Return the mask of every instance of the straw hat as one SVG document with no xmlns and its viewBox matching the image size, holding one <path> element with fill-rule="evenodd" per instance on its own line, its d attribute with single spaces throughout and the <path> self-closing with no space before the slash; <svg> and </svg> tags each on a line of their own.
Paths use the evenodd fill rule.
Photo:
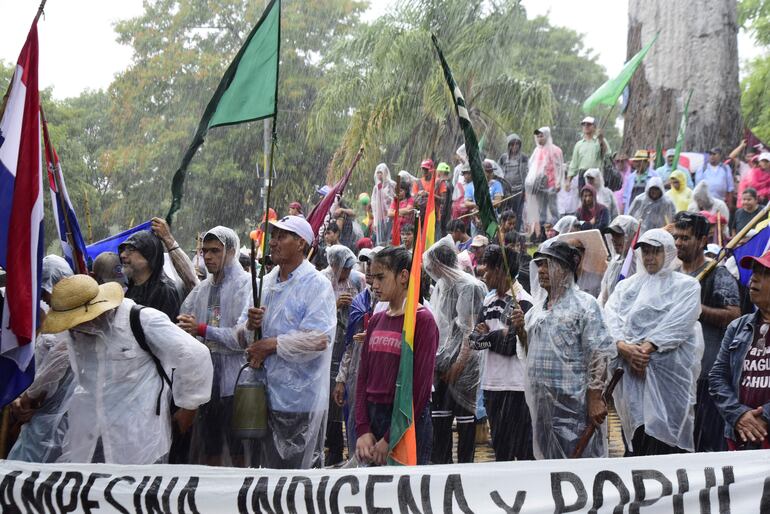
<svg viewBox="0 0 770 514">
<path fill-rule="evenodd" d="M 633 161 L 640 161 L 649 160 L 650 156 L 649 152 L 646 150 L 637 150 L 635 154 L 630 160 Z"/>
<path fill-rule="evenodd" d="M 124 295 L 122 287 L 117 283 L 111 282 L 100 285 L 90 276 L 80 274 L 62 279 L 53 287 L 51 301 L 51 308 L 46 317 L 42 329 L 43 333 L 58 333 L 94 319 L 100 315 L 119 306 L 123 302 Z"/>
</svg>

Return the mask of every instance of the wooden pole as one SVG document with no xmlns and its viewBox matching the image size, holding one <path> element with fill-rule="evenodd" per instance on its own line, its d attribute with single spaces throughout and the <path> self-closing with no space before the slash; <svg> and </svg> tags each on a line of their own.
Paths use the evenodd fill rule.
<svg viewBox="0 0 770 514">
<path fill-rule="evenodd" d="M 89 200 L 87 190 L 84 190 L 84 204 L 86 219 L 88 234 L 88 241 L 89 245 L 93 243 L 92 224 L 91 219 L 91 214 Z"/>
<path fill-rule="evenodd" d="M 8 437 L 10 429 L 10 406 L 7 406 L 0 410 L 0 458 L 5 459 L 7 456 L 7 451 Z"/>
<path fill-rule="evenodd" d="M 34 19 L 34 23 L 38 23 L 37 22 L 42 14 L 43 14 L 45 5 L 47 1 L 48 0 L 41 0 L 37 13 Z"/>
</svg>

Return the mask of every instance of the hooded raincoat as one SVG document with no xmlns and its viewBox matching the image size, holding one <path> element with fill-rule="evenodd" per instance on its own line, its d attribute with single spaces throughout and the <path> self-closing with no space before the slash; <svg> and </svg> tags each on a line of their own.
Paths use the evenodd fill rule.
<svg viewBox="0 0 770 514">
<path fill-rule="evenodd" d="M 511 146 L 515 141 L 522 145 L 522 138 L 517 134 L 513 133 L 507 136 L 506 145 L 506 151 L 500 157 L 498 162 L 502 170 L 503 176 L 510 186 L 512 193 L 523 192 L 528 172 L 529 158 L 523 153 L 521 145 L 517 154 L 511 155 Z"/>
<path fill-rule="evenodd" d="M 596 299 L 575 286 L 573 273 L 555 259 L 548 258 L 548 274 L 551 285 L 550 293 L 541 286 L 536 260 L 530 264 L 533 306 L 525 315 L 525 328 L 528 336 L 527 375 L 525 394 L 532 418 L 534 456 L 538 459 L 561 459 L 571 457 L 581 435 L 588 425 L 588 390 L 600 390 L 604 387 L 608 362 L 615 357 L 616 348 L 607 330 L 601 309 Z M 606 423 L 600 432 L 594 435 L 583 453 L 583 457 L 602 457 L 607 455 Z M 547 240 L 540 249 L 554 241 Z"/>
<path fill-rule="evenodd" d="M 662 181 L 659 177 L 653 176 L 648 179 L 645 188 L 645 192 L 637 196 L 632 203 L 628 214 L 641 222 L 641 234 L 651 229 L 664 227 L 673 221 L 676 209 L 671 200 L 665 196 Z M 650 195 L 650 190 L 655 187 L 661 192 L 661 196 L 657 200 L 653 200 Z"/>
<path fill-rule="evenodd" d="M 140 231 L 133 234 L 119 246 L 119 253 L 126 246 L 133 246 L 148 262 L 152 270 L 150 278 L 140 286 L 129 279 L 125 297 L 134 300 L 137 304 L 153 308 L 165 313 L 169 319 L 175 322 L 179 313 L 181 301 L 175 284 L 163 271 L 164 261 L 164 251 L 163 244 L 158 237 L 149 231 Z"/>
<path fill-rule="evenodd" d="M 617 285 L 620 273 L 625 262 L 628 251 L 634 251 L 630 247 L 633 238 L 639 226 L 639 222 L 633 217 L 626 215 L 620 215 L 611 222 L 610 227 L 617 226 L 623 230 L 623 235 L 625 239 L 625 248 L 622 254 L 616 253 L 610 235 L 606 236 L 608 248 L 610 249 L 611 255 L 606 271 L 602 278 L 600 296 L 599 298 L 600 304 L 604 305 L 607 301 Z M 632 258 L 627 278 L 634 274 L 636 270 L 636 260 Z"/>
<path fill-rule="evenodd" d="M 729 209 L 724 201 L 717 198 L 713 197 L 709 191 L 708 184 L 703 181 L 695 186 L 692 196 L 692 200 L 687 210 L 697 212 L 706 211 L 713 215 L 720 214 L 723 218 L 729 222 L 730 216 Z"/>
<path fill-rule="evenodd" d="M 615 193 L 604 185 L 604 180 L 603 173 L 597 168 L 593 168 L 586 170 L 584 177 L 593 179 L 594 183 L 593 184 L 596 191 L 596 201 L 606 207 L 609 212 L 610 220 L 615 219 L 619 212 Z"/>
<path fill-rule="evenodd" d="M 279 279 L 280 267 L 276 267 L 264 277 L 263 296 L 264 316 L 262 326 L 262 338 L 277 338 L 277 350 L 264 361 L 267 377 L 270 435 L 262 440 L 262 466 L 280 469 L 306 469 L 322 465 L 324 437 L 329 400 L 329 381 L 332 346 L 336 329 L 336 305 L 334 292 L 329 280 L 324 277 L 305 259 L 284 281 Z M 247 312 L 243 312 L 242 322 L 246 320 Z"/>
<path fill-rule="evenodd" d="M 150 464 L 163 460 L 169 451 L 171 440 L 171 421 L 168 388 L 162 386 L 162 380 L 150 355 L 139 347 L 130 328 L 129 314 L 134 302 L 125 298 L 121 305 L 103 317 L 87 331 L 70 330 L 69 357 L 77 383 L 72 396 L 68 413 L 69 425 L 61 462 L 92 463 L 100 440 L 104 462 L 114 464 Z M 152 308 L 144 308 L 139 315 L 148 346 L 159 360 L 169 377 L 173 376 L 172 391 L 174 403 L 180 408 L 195 410 L 210 399 L 213 371 L 208 351 L 198 341 L 171 322 L 165 314 Z M 160 391 L 160 414 L 155 414 Z"/>
<path fill-rule="evenodd" d="M 673 182 L 670 190 L 666 192 L 666 195 L 674 204 L 676 212 L 687 211 L 692 201 L 693 192 L 687 185 L 687 179 L 684 171 L 677 169 L 670 174 L 670 179 L 676 179 L 678 183 L 678 187 L 674 187 Z"/>
<path fill-rule="evenodd" d="M 199 332 L 198 339 L 209 349 L 214 372 L 210 403 L 198 412 L 193 431 L 191 447 L 191 462 L 207 463 L 209 457 L 222 456 L 228 465 L 227 456 L 237 450 L 229 447 L 228 437 L 216 437 L 212 434 L 220 432 L 217 424 L 228 426 L 231 413 L 229 408 L 222 409 L 217 407 L 221 399 L 233 397 L 239 369 L 246 363 L 244 349 L 238 340 L 237 325 L 242 312 L 252 304 L 252 290 L 250 274 L 244 271 L 238 260 L 240 242 L 235 232 L 227 227 L 217 226 L 208 231 L 203 237 L 214 237 L 224 245 L 224 260 L 221 278 L 211 273 L 191 291 L 181 306 L 180 313 L 195 316 L 197 323 L 206 325 L 204 333 Z"/>
<path fill-rule="evenodd" d="M 528 170 L 525 182 L 526 200 L 526 218 L 529 223 L 553 223 L 559 215 L 556 200 L 556 193 L 564 182 L 565 170 L 562 151 L 558 146 L 554 145 L 549 127 L 542 127 L 538 130 L 544 135 L 546 140 L 543 145 L 538 144 L 535 135 L 535 147 L 529 159 Z"/>
<path fill-rule="evenodd" d="M 696 398 L 696 381 L 699 375 L 703 341 L 698 319 L 701 311 L 700 286 L 697 280 L 672 270 L 677 256 L 673 237 L 665 230 L 653 229 L 641 236 L 639 242 L 663 247 L 665 257 L 663 268 L 651 275 L 643 265 L 641 249 L 636 250 L 637 274 L 619 283 L 605 306 L 607 324 L 613 340 L 638 345 L 648 341 L 658 349 L 650 355 L 650 360 L 643 377 L 636 374 L 620 355 L 612 363 L 613 367 L 623 367 L 626 372 L 614 392 L 615 405 L 622 423 L 626 443 L 633 452 L 632 439 L 637 428 L 644 426 L 645 433 L 669 445 L 690 451 L 694 450 L 693 438 L 694 406 Z"/>
<path fill-rule="evenodd" d="M 375 242 L 375 245 L 385 244 L 390 240 L 390 236 L 388 212 L 395 196 L 395 182 L 392 180 L 389 168 L 385 163 L 381 163 L 376 166 L 374 177 L 374 185 L 370 199 L 370 203 L 372 211 L 373 221 L 372 229 L 373 233 L 372 238 Z M 382 173 L 382 179 L 378 178 L 378 173 Z"/>
</svg>

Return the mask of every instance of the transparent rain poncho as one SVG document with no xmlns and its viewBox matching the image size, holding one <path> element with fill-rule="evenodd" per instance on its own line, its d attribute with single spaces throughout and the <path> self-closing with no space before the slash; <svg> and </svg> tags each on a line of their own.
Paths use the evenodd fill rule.
<svg viewBox="0 0 770 514">
<path fill-rule="evenodd" d="M 553 230 L 558 234 L 562 234 L 567 233 L 574 232 L 579 230 L 581 224 L 577 217 L 573 215 L 567 215 L 558 220 L 556 224 L 553 226 Z"/>
<path fill-rule="evenodd" d="M 29 421 L 22 426 L 18 439 L 8 455 L 8 459 L 32 462 L 49 463 L 57 461 L 61 454 L 63 442 L 68 427 L 67 412 L 74 387 L 74 376 L 70 366 L 68 350 L 69 333 L 64 332 L 57 334 L 45 334 L 38 336 L 38 340 L 45 338 L 51 346 L 44 359 L 37 362 L 35 380 L 25 393 L 32 400 L 43 400 Z"/>
<path fill-rule="evenodd" d="M 546 142 L 541 146 L 537 141 L 537 136 L 535 136 L 535 147 L 530 155 L 527 175 L 525 180 L 526 202 L 526 208 L 525 215 L 527 222 L 533 225 L 542 221 L 548 221 L 547 203 L 550 202 L 552 208 L 556 208 L 556 197 L 549 198 L 549 195 L 555 195 L 557 189 L 562 186 L 565 176 L 565 169 L 562 151 L 558 146 L 554 145 L 550 128 L 542 126 L 539 130 L 545 136 Z"/>
<path fill-rule="evenodd" d="M 246 362 L 244 348 L 238 340 L 237 325 L 242 312 L 252 304 L 252 290 L 250 274 L 244 271 L 238 260 L 240 244 L 239 239 L 235 232 L 227 227 L 217 226 L 208 231 L 203 237 L 213 236 L 224 245 L 223 275 L 217 284 L 215 274 L 210 274 L 192 290 L 182 304 L 180 314 L 194 315 L 198 324 L 207 324 L 205 336 L 197 338 L 210 350 L 214 373 L 211 395 L 212 401 L 233 396 L 237 377 L 240 369 Z M 233 464 L 229 461 L 230 449 L 226 447 L 216 450 L 204 444 L 203 440 L 207 431 L 204 426 L 223 422 L 217 409 L 202 409 L 196 416 L 191 442 L 191 462 L 207 463 L 207 458 L 222 455 L 225 464 Z M 222 438 L 223 446 L 227 446 L 227 438 Z"/>
<path fill-rule="evenodd" d="M 588 293 L 598 299 L 601 288 L 601 281 L 606 271 L 608 254 L 601 233 L 598 229 L 592 229 L 576 232 L 570 232 L 557 235 L 554 239 L 566 242 L 579 249 L 582 255 L 576 283 L 580 290 Z"/>
<path fill-rule="evenodd" d="M 435 372 L 439 380 L 457 360 L 465 361 L 465 366 L 455 382 L 448 385 L 449 393 L 464 409 L 475 412 L 476 394 L 480 379 L 479 352 L 472 351 L 468 344 L 468 338 L 475 326 L 475 322 L 487 291 L 484 284 L 469 274 L 462 271 L 458 265 L 451 267 L 439 261 L 435 252 L 442 247 L 447 251 L 456 252 L 450 235 L 436 242 L 423 254 L 424 271 L 436 282 L 429 302 L 429 306 L 439 330 L 439 344 L 436 357 Z"/>
<path fill-rule="evenodd" d="M 280 267 L 276 266 L 264 279 L 262 304 L 265 309 L 262 327 L 262 338 L 277 337 L 277 350 L 264 361 L 267 376 L 270 434 L 262 440 L 262 463 L 265 468 L 304 469 L 322 466 L 324 437 L 329 399 L 329 374 L 336 323 L 336 305 L 334 292 L 328 279 L 324 277 L 305 259 L 284 281 L 279 280 Z M 245 311 L 241 321 L 246 319 Z"/>
<path fill-rule="evenodd" d="M 40 287 L 50 294 L 54 285 L 63 278 L 74 275 L 72 269 L 65 259 L 57 255 L 48 255 L 43 258 Z"/>
<path fill-rule="evenodd" d="M 584 177 L 588 178 L 592 178 L 594 187 L 596 191 L 596 201 L 606 207 L 610 214 L 610 219 L 614 219 L 618 214 L 617 200 L 613 191 L 605 186 L 603 174 L 601 170 L 597 168 L 591 168 L 585 171 Z"/>
<path fill-rule="evenodd" d="M 633 200 L 630 208 L 628 214 L 640 221 L 642 225 L 641 230 L 642 234 L 648 230 L 657 228 L 661 228 L 673 222 L 676 209 L 672 201 L 665 195 L 665 191 L 660 177 L 654 176 L 649 178 L 646 184 L 644 193 L 639 195 Z M 658 199 L 653 200 L 649 193 L 652 188 L 656 188 L 662 193 Z"/>
<path fill-rule="evenodd" d="M 126 298 L 118 308 L 102 315 L 94 321 L 71 329 L 70 360 L 77 383 L 73 392 L 68 413 L 69 429 L 65 437 L 64 451 L 61 462 L 91 463 L 100 440 L 105 462 L 113 464 L 151 464 L 166 458 L 171 445 L 171 420 L 168 387 L 164 386 L 160 404 L 160 415 L 156 411 L 162 380 L 151 357 L 137 344 L 130 327 L 129 314 L 134 302 Z M 164 313 L 150 308 L 141 310 L 140 319 L 148 346 L 160 361 L 169 377 L 173 376 L 172 391 L 174 403 L 180 408 L 194 410 L 210 399 L 213 372 L 209 352 L 198 341 L 171 322 Z"/>
<path fill-rule="evenodd" d="M 550 294 L 541 286 L 536 259 L 530 264 L 531 282 L 534 305 L 525 316 L 525 327 L 528 338 L 526 397 L 532 420 L 534 456 L 538 459 L 558 459 L 571 457 L 579 439 L 588 425 L 588 390 L 603 390 L 607 376 L 607 364 L 616 354 L 615 345 L 608 333 L 601 309 L 596 299 L 578 289 L 574 282 L 574 274 L 554 258 L 547 258 L 547 275 L 552 286 Z M 606 422 L 591 439 L 582 457 L 607 457 Z M 548 240 L 542 246 L 550 245 L 554 240 Z"/>
<path fill-rule="evenodd" d="M 374 175 L 374 185 L 371 196 L 371 205 L 373 220 L 372 231 L 374 232 L 372 237 L 376 244 L 383 244 L 390 239 L 389 227 L 390 221 L 387 214 L 395 196 L 395 183 L 391 178 L 389 167 L 384 163 L 379 163 L 376 168 Z M 381 179 L 377 176 L 381 174 Z"/>
<path fill-rule="evenodd" d="M 605 235 L 607 246 L 610 250 L 610 260 L 601 282 L 601 290 L 599 298 L 601 304 L 604 305 L 616 287 L 627 253 L 630 249 L 630 245 L 637 229 L 640 223 L 634 218 L 627 215 L 619 215 L 610 223 L 610 227 L 617 226 L 623 230 L 624 244 L 623 252 L 619 254 L 615 250 L 611 235 Z M 628 275 L 629 277 L 635 273 L 636 269 L 636 260 L 632 258 Z"/>
<path fill-rule="evenodd" d="M 468 164 L 468 159 L 466 150 L 464 144 L 457 148 L 455 154 L 460 163 L 455 167 L 453 171 L 452 184 L 455 189 L 458 181 L 462 180 L 462 172 L 463 166 Z"/>
<path fill-rule="evenodd" d="M 730 214 L 729 209 L 725 202 L 712 196 L 709 190 L 707 182 L 702 181 L 695 186 L 692 195 L 692 201 L 687 210 L 697 212 L 706 211 L 712 215 L 721 214 L 725 220 L 730 220 Z"/>
<path fill-rule="evenodd" d="M 652 229 L 639 238 L 639 243 L 662 244 L 665 257 L 663 267 L 653 275 L 648 272 L 643 263 L 641 249 L 636 250 L 637 274 L 619 283 L 605 306 L 606 319 L 613 340 L 639 345 L 646 341 L 653 343 L 658 349 L 652 353 L 644 377 L 637 375 L 619 354 L 611 367 L 623 367 L 626 372 L 614 392 L 615 405 L 621 421 L 627 445 L 633 451 L 631 443 L 635 430 L 643 425 L 647 434 L 669 445 L 693 451 L 693 428 L 697 378 L 699 374 L 703 343 L 698 319 L 701 311 L 700 284 L 692 277 L 673 271 L 676 258 L 676 249 L 673 237 L 663 229 Z"/>
</svg>

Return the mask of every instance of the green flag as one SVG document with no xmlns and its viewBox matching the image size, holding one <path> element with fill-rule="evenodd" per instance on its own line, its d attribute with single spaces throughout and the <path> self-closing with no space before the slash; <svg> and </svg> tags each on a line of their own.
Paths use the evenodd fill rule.
<svg viewBox="0 0 770 514">
<path fill-rule="evenodd" d="M 672 171 L 677 169 L 679 165 L 679 161 L 685 137 L 688 114 L 689 105 L 693 92 L 692 88 L 689 92 L 687 99 L 685 103 L 683 113 L 680 122 L 676 142 L 674 159 L 672 165 Z"/>
<path fill-rule="evenodd" d="M 498 227 L 497 219 L 489 192 L 489 187 L 484 173 L 479 150 L 479 145 L 471 123 L 463 95 L 457 86 L 448 65 L 438 44 L 436 36 L 432 34 L 432 40 L 439 57 L 447 84 L 454 97 L 455 109 L 459 119 L 460 126 L 464 134 L 466 151 L 472 174 L 472 179 L 474 186 L 474 198 L 479 211 L 479 215 L 486 232 L 490 238 L 494 237 Z"/>
<path fill-rule="evenodd" d="M 280 42 L 280 22 L 281 0 L 272 0 L 227 69 L 205 110 L 192 141 L 184 155 L 180 166 L 174 175 L 172 183 L 172 204 L 165 219 L 171 224 L 173 215 L 180 209 L 187 168 L 196 151 L 204 141 L 208 129 L 215 127 L 236 124 L 275 116 L 277 109 L 277 96 Z"/>
<path fill-rule="evenodd" d="M 605 105 L 612 108 L 630 81 L 634 73 L 639 66 L 651 47 L 658 38 L 659 32 L 650 42 L 625 64 L 618 76 L 607 81 L 594 92 L 583 104 L 583 112 L 591 114 L 598 105 Z"/>
<path fill-rule="evenodd" d="M 654 166 L 656 170 L 665 164 L 665 160 L 663 154 L 663 150 L 661 140 L 658 136 L 656 143 L 656 152 Z"/>
</svg>

